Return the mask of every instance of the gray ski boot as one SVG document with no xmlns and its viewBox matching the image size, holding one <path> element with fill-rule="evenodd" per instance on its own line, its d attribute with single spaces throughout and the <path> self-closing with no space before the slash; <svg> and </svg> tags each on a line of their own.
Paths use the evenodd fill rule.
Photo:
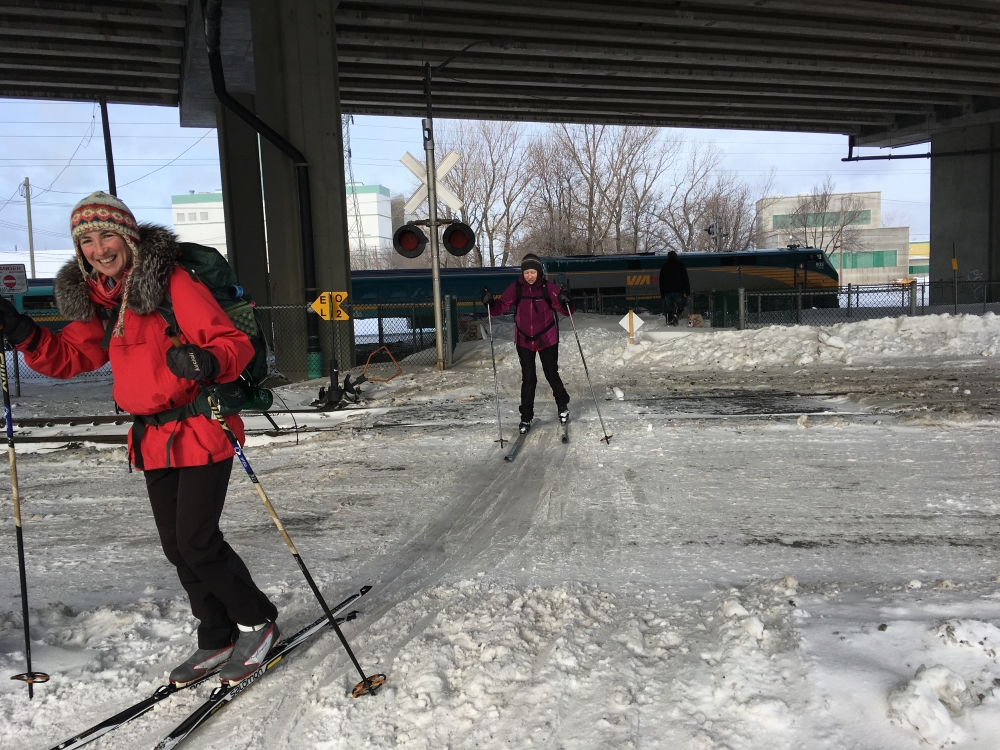
<svg viewBox="0 0 1000 750">
<path fill-rule="evenodd" d="M 199 649 L 183 663 L 174 668 L 169 675 L 170 681 L 180 688 L 208 674 L 212 669 L 225 663 L 230 657 L 234 649 L 234 644 L 220 649 Z"/>
<path fill-rule="evenodd" d="M 266 660 L 271 649 L 278 641 L 280 634 L 278 626 L 273 622 L 268 622 L 252 630 L 247 630 L 240 626 L 239 638 L 235 645 L 233 653 L 221 671 L 219 676 L 222 683 L 232 685 L 238 683 L 256 671 Z"/>
</svg>

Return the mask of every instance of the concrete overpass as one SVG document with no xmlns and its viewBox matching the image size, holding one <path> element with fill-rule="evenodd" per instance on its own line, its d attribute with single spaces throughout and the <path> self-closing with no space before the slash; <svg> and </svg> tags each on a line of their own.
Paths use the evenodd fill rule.
<svg viewBox="0 0 1000 750">
<path fill-rule="evenodd" d="M 932 152 L 949 155 L 932 159 L 931 278 L 951 276 L 947 251 L 955 241 L 961 266 L 1000 281 L 1000 0 L 686 0 L 674 2 L 563 0 L 223 0 L 222 52 L 228 90 L 304 153 L 312 169 L 318 284 L 343 289 L 349 278 L 340 120 L 340 112 L 418 116 L 423 115 L 422 65 L 441 63 L 472 44 L 435 77 L 434 102 L 436 116 L 843 133 L 858 145 L 889 146 L 930 142 Z M 240 275 L 257 294 L 277 302 L 301 302 L 302 270 L 299 262 L 294 177 L 290 161 L 266 142 L 257 160 L 257 137 L 244 123 L 218 107 L 208 71 L 200 3 L 196 0 L 0 0 L 0 96 L 87 99 L 179 106 L 184 126 L 218 126 L 227 212 L 227 240 Z M 262 163 L 272 264 L 269 282 L 264 277 L 264 228 L 257 162 Z"/>
</svg>

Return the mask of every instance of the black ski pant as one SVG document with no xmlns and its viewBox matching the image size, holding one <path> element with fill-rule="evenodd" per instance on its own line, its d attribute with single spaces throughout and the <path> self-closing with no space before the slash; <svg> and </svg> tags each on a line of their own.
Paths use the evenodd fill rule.
<svg viewBox="0 0 1000 750">
<path fill-rule="evenodd" d="M 537 383 L 537 377 L 535 365 L 535 352 L 519 345 L 516 348 L 520 362 L 522 373 L 520 412 L 522 421 L 530 421 L 534 415 L 534 402 Z M 552 389 L 559 413 L 567 408 L 570 398 L 564 386 L 558 373 L 558 344 L 543 349 L 537 353 L 542 365 L 543 373 Z"/>
<path fill-rule="evenodd" d="M 188 594 L 193 614 L 199 619 L 198 648 L 217 649 L 233 643 L 238 635 L 237 624 L 257 625 L 277 618 L 277 609 L 256 586 L 245 564 L 224 539 L 219 526 L 233 463 L 232 458 L 220 463 L 202 466 L 149 470 L 145 472 L 147 489 L 162 547 L 168 560 L 175 566 L 181 583 Z"/>
</svg>

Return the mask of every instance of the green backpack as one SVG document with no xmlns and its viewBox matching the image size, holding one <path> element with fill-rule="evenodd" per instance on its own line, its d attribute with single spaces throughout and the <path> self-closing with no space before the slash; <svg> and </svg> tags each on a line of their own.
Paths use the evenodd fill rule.
<svg viewBox="0 0 1000 750">
<path fill-rule="evenodd" d="M 267 410 L 273 402 L 273 394 L 262 385 L 269 375 L 269 355 L 261 321 L 251 298 L 239 283 L 236 274 L 223 256 L 214 248 L 192 243 L 179 243 L 177 263 L 208 288 L 236 328 L 247 335 L 254 348 L 254 355 L 235 383 L 220 386 L 218 392 L 224 414 L 236 413 L 242 409 Z M 170 326 L 179 330 L 169 296 L 158 310 Z"/>
</svg>

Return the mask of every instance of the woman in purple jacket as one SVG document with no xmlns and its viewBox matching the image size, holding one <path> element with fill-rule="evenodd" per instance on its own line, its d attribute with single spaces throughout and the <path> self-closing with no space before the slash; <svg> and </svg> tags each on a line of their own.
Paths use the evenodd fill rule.
<svg viewBox="0 0 1000 750">
<path fill-rule="evenodd" d="M 553 390 L 560 422 L 567 423 L 569 416 L 568 405 L 570 398 L 558 374 L 558 347 L 559 337 L 555 314 L 557 308 L 564 316 L 569 315 L 571 301 L 568 293 L 556 284 L 548 284 L 545 280 L 541 262 L 537 255 L 528 253 L 521 262 L 522 275 L 496 299 L 488 289 L 484 289 L 482 301 L 492 315 L 500 315 L 515 306 L 515 343 L 522 371 L 519 433 L 524 434 L 529 430 L 534 414 L 534 401 L 537 382 L 535 355 L 537 351 L 546 379 Z"/>
</svg>

